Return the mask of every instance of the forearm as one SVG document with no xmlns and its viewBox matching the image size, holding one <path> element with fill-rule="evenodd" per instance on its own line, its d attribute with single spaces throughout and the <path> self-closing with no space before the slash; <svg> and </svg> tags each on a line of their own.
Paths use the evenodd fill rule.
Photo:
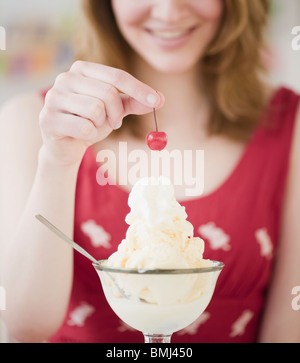
<svg viewBox="0 0 300 363">
<path fill-rule="evenodd" d="M 41 214 L 72 238 L 73 233 L 75 193 L 78 165 L 70 167 L 61 167 L 51 163 L 41 155 L 34 183 L 27 203 L 14 235 L 7 245 L 3 267 L 3 281 L 7 294 L 7 309 L 5 317 L 9 330 L 20 339 L 23 334 L 25 339 L 28 331 L 28 340 L 35 340 L 40 335 L 48 335 L 57 328 L 63 318 L 67 305 L 72 284 L 73 258 L 73 250 L 44 226 L 35 218 L 35 214 Z"/>
</svg>

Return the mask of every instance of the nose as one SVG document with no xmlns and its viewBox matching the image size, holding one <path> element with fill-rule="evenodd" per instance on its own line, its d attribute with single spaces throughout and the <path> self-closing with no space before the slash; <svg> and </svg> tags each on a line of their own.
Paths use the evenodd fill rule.
<svg viewBox="0 0 300 363">
<path fill-rule="evenodd" d="M 157 0 L 153 6 L 152 11 L 152 16 L 158 19 L 167 23 L 175 23 L 185 17 L 188 11 L 188 0 Z"/>
</svg>

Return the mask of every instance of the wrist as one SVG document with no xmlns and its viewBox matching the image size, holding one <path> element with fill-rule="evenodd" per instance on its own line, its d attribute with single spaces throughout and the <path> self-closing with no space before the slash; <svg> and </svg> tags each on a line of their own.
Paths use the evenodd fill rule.
<svg viewBox="0 0 300 363">
<path fill-rule="evenodd" d="M 81 160 L 80 160 L 69 162 L 62 160 L 58 160 L 52 156 L 43 144 L 39 152 L 38 159 L 38 168 L 41 170 L 47 170 L 53 172 L 55 171 L 65 173 L 77 173 L 81 163 Z"/>
</svg>

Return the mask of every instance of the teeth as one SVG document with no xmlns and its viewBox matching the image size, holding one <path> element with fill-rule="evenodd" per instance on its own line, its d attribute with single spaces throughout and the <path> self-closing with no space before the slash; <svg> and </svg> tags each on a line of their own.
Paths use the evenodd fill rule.
<svg viewBox="0 0 300 363">
<path fill-rule="evenodd" d="M 188 30 L 184 30 L 186 31 L 157 31 L 151 32 L 155 35 L 159 37 L 169 39 L 178 38 L 188 33 Z"/>
</svg>

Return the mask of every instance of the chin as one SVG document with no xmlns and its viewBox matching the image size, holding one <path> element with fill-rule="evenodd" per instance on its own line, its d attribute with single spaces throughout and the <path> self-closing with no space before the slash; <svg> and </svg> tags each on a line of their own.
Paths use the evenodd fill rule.
<svg viewBox="0 0 300 363">
<path fill-rule="evenodd" d="M 195 62 L 187 61 L 188 60 L 180 61 L 176 61 L 175 59 L 167 61 L 155 61 L 149 62 L 150 66 L 155 70 L 161 73 L 168 74 L 180 74 L 187 73 L 195 69 L 199 63 L 199 62 L 198 58 Z"/>
<path fill-rule="evenodd" d="M 154 48 L 153 50 L 149 47 L 147 52 L 140 52 L 140 56 L 146 64 L 148 64 L 152 69 L 162 73 L 169 74 L 180 74 L 189 72 L 194 70 L 198 66 L 205 51 L 204 49 L 193 50 L 193 49 L 172 50 L 168 51 L 160 51 Z"/>
</svg>

